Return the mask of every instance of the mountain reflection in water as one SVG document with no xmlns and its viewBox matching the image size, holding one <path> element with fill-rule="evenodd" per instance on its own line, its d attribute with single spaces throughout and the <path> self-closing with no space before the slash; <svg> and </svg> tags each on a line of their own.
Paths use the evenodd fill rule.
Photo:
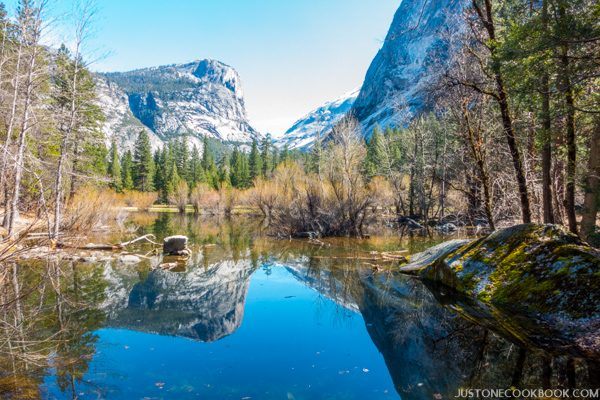
<svg viewBox="0 0 600 400">
<path fill-rule="evenodd" d="M 5 398 L 99 398 L 114 399 L 143 398 L 311 398 L 434 399 L 454 397 L 460 388 L 557 387 L 593 387 L 598 381 L 598 360 L 585 360 L 562 354 L 562 348 L 549 347 L 553 342 L 497 329 L 490 320 L 479 321 L 475 312 L 415 279 L 394 273 L 390 265 L 376 266 L 359 256 L 373 251 L 406 248 L 415 253 L 439 240 L 389 237 L 366 240 L 338 239 L 321 246 L 301 241 L 280 241 L 261 238 L 259 224 L 250 220 L 218 223 L 167 215 L 156 217 L 139 215 L 136 222 L 142 231 L 155 233 L 160 237 L 176 233 L 188 233 L 194 246 L 194 255 L 179 272 L 161 270 L 153 260 L 135 266 L 110 262 L 57 264 L 51 261 L 8 266 L 3 273 L 0 357 L 0 397 Z"/>
</svg>

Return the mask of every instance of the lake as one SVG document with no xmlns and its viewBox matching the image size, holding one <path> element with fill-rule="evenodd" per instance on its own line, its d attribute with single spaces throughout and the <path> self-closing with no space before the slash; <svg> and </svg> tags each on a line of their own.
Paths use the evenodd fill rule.
<svg viewBox="0 0 600 400">
<path fill-rule="evenodd" d="M 401 237 L 393 232 L 368 239 L 281 240 L 265 237 L 260 221 L 242 217 L 220 221 L 168 214 L 133 214 L 116 234 L 96 239 L 118 241 L 151 232 L 159 238 L 176 233 L 189 235 L 193 254 L 188 261 L 159 266 L 166 261 L 153 254 L 151 245 L 139 243 L 134 252 L 145 256 L 141 264 L 90 256 L 68 262 L 49 260 L 8 265 L 3 280 L 0 340 L 0 393 L 4 398 L 89 399 L 452 399 L 460 388 L 555 387 L 591 387 L 598 374 L 598 361 L 578 359 L 540 335 L 498 329 L 493 319 L 463 301 L 395 271 L 395 262 L 377 257 L 383 251 L 405 250 L 413 254 L 448 238 L 438 237 Z"/>
</svg>

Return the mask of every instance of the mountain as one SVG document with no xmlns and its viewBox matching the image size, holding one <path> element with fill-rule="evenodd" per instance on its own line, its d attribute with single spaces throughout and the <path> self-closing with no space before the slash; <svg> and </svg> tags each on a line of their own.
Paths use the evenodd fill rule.
<svg viewBox="0 0 600 400">
<path fill-rule="evenodd" d="M 382 127 L 404 125 L 416 116 L 432 109 L 431 86 L 435 82 L 444 60 L 448 59 L 450 51 L 445 40 L 447 33 L 459 31 L 462 25 L 460 15 L 464 0 L 403 0 L 396 12 L 384 43 L 369 67 L 362 86 L 358 92 L 352 92 L 336 100 L 323 105 L 296 122 L 277 142 L 281 147 L 287 144 L 289 148 L 308 149 L 319 134 L 325 135 L 345 115 L 349 112 L 361 122 L 364 134 L 369 136 L 373 128 L 377 124 Z"/>
<path fill-rule="evenodd" d="M 278 146 L 283 147 L 286 145 L 291 149 L 306 149 L 312 146 L 313 143 L 319 133 L 323 135 L 329 132 L 333 127 L 351 108 L 358 94 L 358 88 L 345 94 L 337 99 L 326 103 L 312 111 L 294 123 L 277 142 Z"/>
<path fill-rule="evenodd" d="M 449 57 L 449 50 L 444 38 L 447 32 L 457 32 L 462 26 L 460 15 L 463 8 L 464 0 L 403 0 L 396 12 L 384 43 L 369 67 L 359 94 L 352 108 L 352 113 L 362 123 L 365 133 L 369 134 L 376 123 L 382 126 L 406 124 L 413 117 L 431 109 L 430 84 L 434 82 L 441 63 Z"/>
<path fill-rule="evenodd" d="M 96 90 L 98 97 L 98 102 L 105 115 L 105 121 L 102 127 L 105 137 L 108 146 L 114 139 L 118 149 L 123 151 L 127 149 L 132 150 L 136 139 L 142 130 L 146 131 L 149 135 L 152 146 L 155 149 L 161 146 L 162 140 L 151 130 L 144 125 L 134 116 L 129 107 L 129 102 L 128 97 L 124 90 L 115 83 L 97 76 L 96 81 Z"/>
<path fill-rule="evenodd" d="M 99 74 L 97 80 L 99 102 L 108 117 L 104 127 L 107 138 L 115 137 L 121 146 L 130 147 L 141 128 L 149 132 L 153 146 L 184 135 L 189 135 L 192 142 L 199 142 L 204 135 L 224 141 L 247 142 L 260 135 L 249 123 L 246 112 L 240 76 L 232 67 L 218 61 L 205 59 L 188 63 L 147 68 L 130 71 Z"/>
</svg>

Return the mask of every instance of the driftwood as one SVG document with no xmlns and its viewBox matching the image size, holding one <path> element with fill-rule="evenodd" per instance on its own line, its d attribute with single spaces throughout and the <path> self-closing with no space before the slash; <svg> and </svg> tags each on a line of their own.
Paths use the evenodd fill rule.
<svg viewBox="0 0 600 400">
<path fill-rule="evenodd" d="M 81 250 L 103 250 L 108 251 L 123 250 L 128 246 L 137 242 L 146 241 L 154 245 L 160 245 L 154 241 L 157 238 L 152 234 L 147 234 L 128 241 L 116 244 L 96 244 L 90 243 L 83 246 L 70 246 L 62 244 L 58 247 L 65 248 L 73 248 Z"/>
</svg>

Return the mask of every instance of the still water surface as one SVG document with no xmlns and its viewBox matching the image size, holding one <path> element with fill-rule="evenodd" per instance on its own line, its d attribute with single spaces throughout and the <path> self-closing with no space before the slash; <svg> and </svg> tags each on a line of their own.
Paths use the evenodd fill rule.
<svg viewBox="0 0 600 400">
<path fill-rule="evenodd" d="M 558 387 L 567 385 L 575 367 L 577 386 L 586 386 L 597 367 L 595 362 L 575 359 L 495 329 L 493 321 L 475 318 L 419 281 L 393 272 L 393 263 L 376 260 L 372 252 L 405 248 L 414 253 L 428 247 L 444 238 L 402 238 L 391 236 L 363 240 L 337 239 L 315 244 L 304 241 L 279 241 L 262 237 L 259 222 L 248 220 L 211 222 L 190 217 L 137 215 L 133 220 L 138 233 L 151 232 L 160 237 L 175 233 L 189 234 L 193 245 L 194 257 L 170 271 L 156 266 L 162 261 L 150 255 L 144 263 L 131 265 L 113 261 L 89 260 L 57 265 L 53 263 L 14 266 L 14 285 L 23 295 L 18 309 L 4 314 L 5 322 L 22 319 L 19 337 L 6 333 L 10 348 L 0 346 L 0 393 L 10 398 L 83 399 L 452 399 L 460 387 Z M 141 244 L 139 253 L 150 249 Z"/>
</svg>

